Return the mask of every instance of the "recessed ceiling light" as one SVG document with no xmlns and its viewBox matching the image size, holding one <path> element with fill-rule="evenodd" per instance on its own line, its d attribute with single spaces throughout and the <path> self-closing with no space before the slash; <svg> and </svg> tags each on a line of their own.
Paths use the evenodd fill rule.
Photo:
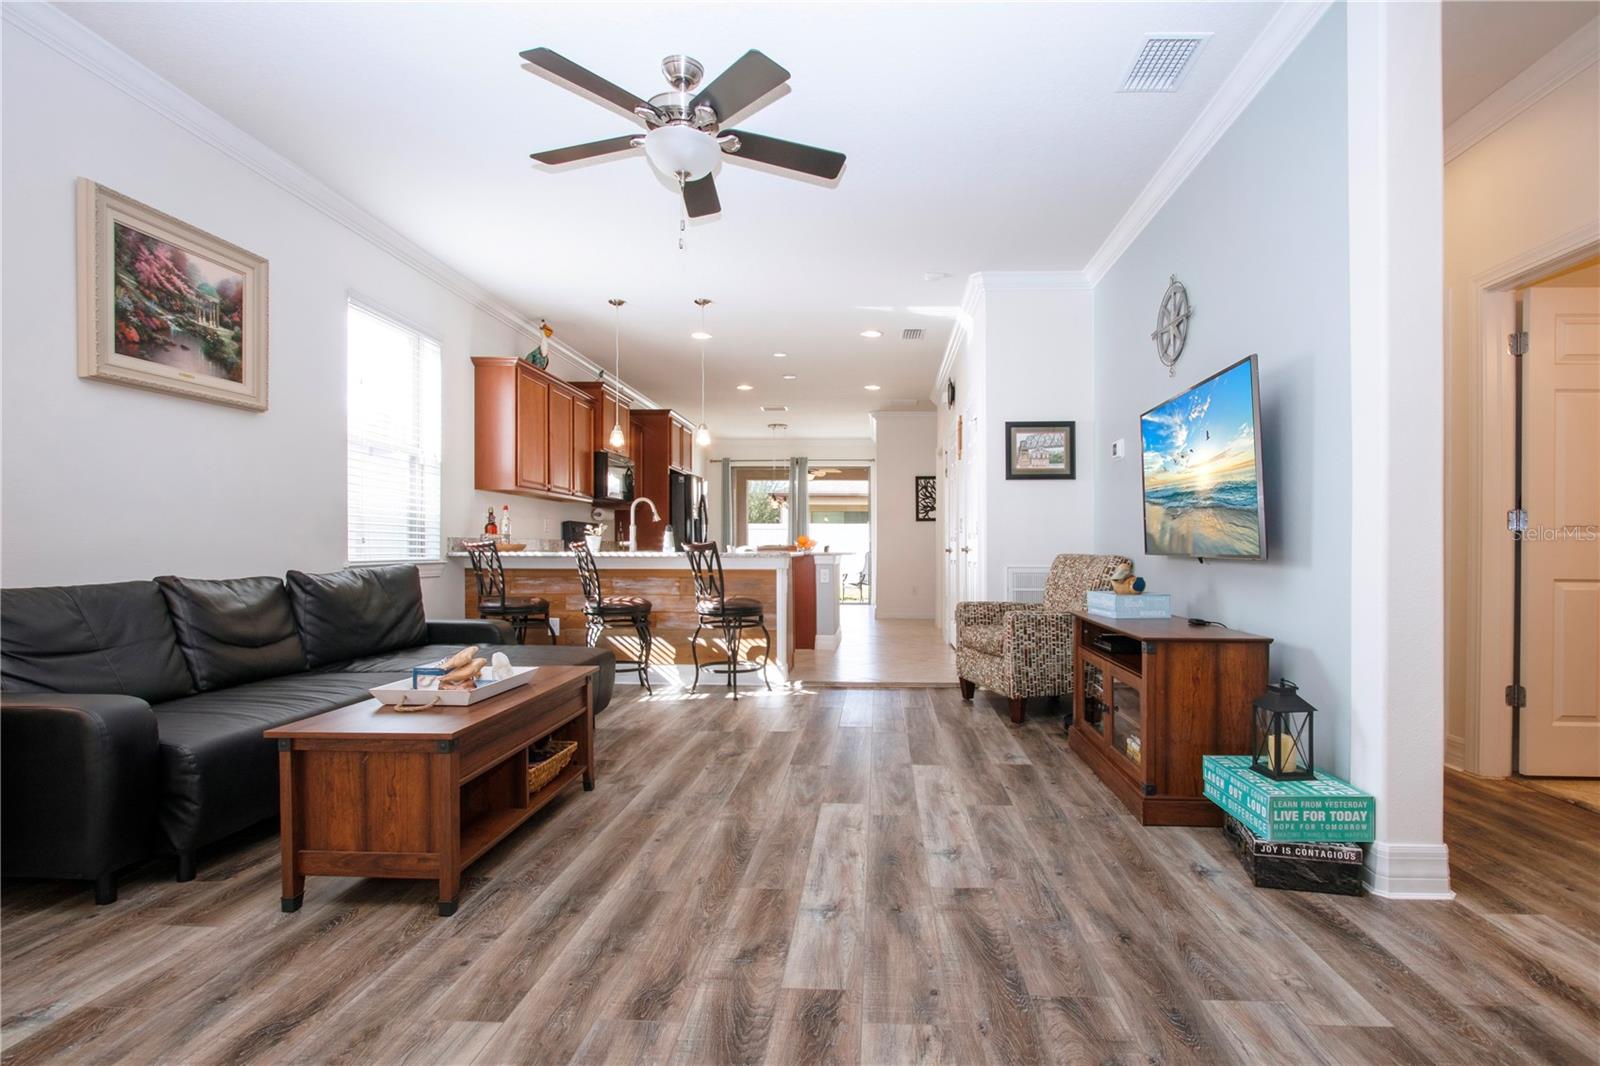
<svg viewBox="0 0 1600 1066">
<path fill-rule="evenodd" d="M 876 384 L 868 384 L 863 387 L 868 391 L 879 391 L 881 388 L 881 386 Z"/>
<path fill-rule="evenodd" d="M 938 271 L 929 271 L 922 274 L 923 280 L 930 282 L 943 280 L 951 276 L 948 272 Z"/>
<path fill-rule="evenodd" d="M 869 329 L 861 332 L 860 336 L 870 339 L 876 339 L 882 336 L 882 331 L 875 329 Z"/>
<path fill-rule="evenodd" d="M 690 334 L 691 338 L 700 341 L 712 339 L 712 335 L 704 331 L 695 331 Z"/>
<path fill-rule="evenodd" d="M 797 379 L 797 375 L 793 374 L 784 374 L 782 376 L 783 380 L 790 381 Z"/>
<path fill-rule="evenodd" d="M 752 391 L 755 386 L 748 384 L 740 384 L 735 387 L 740 391 Z"/>
<path fill-rule="evenodd" d="M 784 352 L 774 352 L 773 355 L 774 358 L 787 358 L 788 353 Z"/>
</svg>

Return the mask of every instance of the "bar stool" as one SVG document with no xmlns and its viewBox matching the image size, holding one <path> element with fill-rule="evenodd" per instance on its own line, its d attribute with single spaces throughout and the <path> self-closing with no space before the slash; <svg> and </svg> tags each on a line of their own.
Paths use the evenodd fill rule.
<svg viewBox="0 0 1600 1066">
<path fill-rule="evenodd" d="M 505 577 L 497 544 L 492 540 L 462 541 L 461 546 L 467 553 L 476 578 L 478 595 L 477 608 L 482 617 L 503 619 L 512 625 L 518 644 L 524 643 L 529 624 L 542 624 L 549 634 L 552 645 L 558 641 L 550 621 L 548 601 L 535 597 L 513 599 L 507 597 Z"/>
<path fill-rule="evenodd" d="M 685 544 L 696 588 L 697 627 L 691 640 L 691 647 L 695 668 L 695 679 L 690 691 L 697 690 L 699 674 L 702 666 L 698 658 L 698 637 L 704 626 L 716 626 L 722 630 L 728 650 L 728 659 L 704 664 L 704 668 L 721 669 L 733 690 L 734 700 L 738 699 L 737 677 L 739 673 L 759 670 L 767 689 L 772 690 L 766 671 L 772 648 L 771 636 L 764 622 L 764 608 L 760 601 L 752 598 L 727 596 L 723 567 L 715 541 Z M 764 637 L 764 653 L 760 662 L 740 662 L 740 636 L 745 629 L 760 629 Z"/>
<path fill-rule="evenodd" d="M 570 541 L 566 546 L 575 556 L 585 603 L 586 641 L 588 648 L 597 646 L 601 633 L 608 628 L 632 628 L 639 637 L 641 651 L 637 666 L 640 681 L 648 693 L 654 695 L 649 678 L 649 666 L 653 644 L 650 626 L 651 601 L 639 596 L 604 596 L 599 573 L 593 556 L 585 541 Z M 627 669 L 628 663 L 620 662 L 617 669 Z"/>
</svg>

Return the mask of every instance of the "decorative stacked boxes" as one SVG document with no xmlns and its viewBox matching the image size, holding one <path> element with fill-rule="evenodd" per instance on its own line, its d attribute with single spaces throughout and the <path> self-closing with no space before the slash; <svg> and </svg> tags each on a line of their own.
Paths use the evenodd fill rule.
<svg viewBox="0 0 1600 1066">
<path fill-rule="evenodd" d="M 1364 845 L 1374 839 L 1375 799 L 1336 776 L 1319 771 L 1314 781 L 1276 781 L 1251 770 L 1249 756 L 1203 756 L 1203 794 L 1229 816 L 1229 836 L 1256 886 L 1360 895 Z"/>
</svg>

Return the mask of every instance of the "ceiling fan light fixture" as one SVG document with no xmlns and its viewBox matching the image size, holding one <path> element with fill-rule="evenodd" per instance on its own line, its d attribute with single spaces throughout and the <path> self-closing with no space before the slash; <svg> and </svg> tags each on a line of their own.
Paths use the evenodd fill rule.
<svg viewBox="0 0 1600 1066">
<path fill-rule="evenodd" d="M 723 154 L 713 136 L 687 125 L 669 124 L 651 130 L 644 136 L 644 152 L 651 164 L 665 176 L 679 178 L 686 182 L 699 180 L 711 172 Z"/>
</svg>

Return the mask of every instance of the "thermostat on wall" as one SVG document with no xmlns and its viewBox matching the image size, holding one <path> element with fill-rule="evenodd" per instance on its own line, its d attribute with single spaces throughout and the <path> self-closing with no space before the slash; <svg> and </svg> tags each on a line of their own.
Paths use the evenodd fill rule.
<svg viewBox="0 0 1600 1066">
<path fill-rule="evenodd" d="M 1125 443 L 1123 439 L 1117 439 L 1111 443 L 1111 455 L 1113 459 L 1120 459 L 1124 457 L 1125 449 Z"/>
</svg>

